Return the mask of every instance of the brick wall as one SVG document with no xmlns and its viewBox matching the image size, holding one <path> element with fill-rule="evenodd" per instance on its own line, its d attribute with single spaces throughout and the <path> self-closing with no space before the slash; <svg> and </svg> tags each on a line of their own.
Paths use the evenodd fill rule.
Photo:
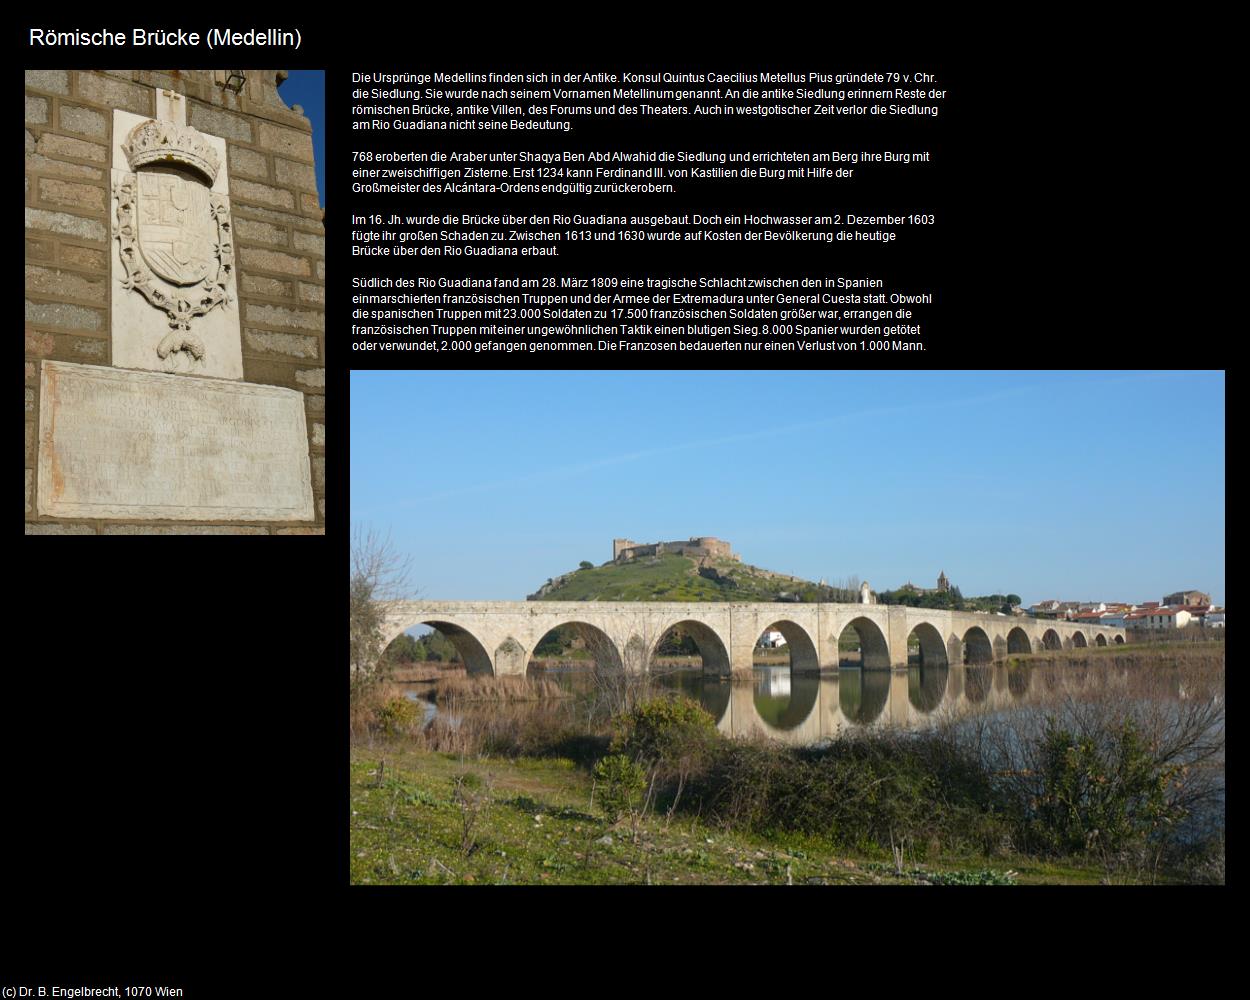
<svg viewBox="0 0 1250 1000">
<path fill-rule="evenodd" d="M 283 103 L 277 92 L 278 71 L 245 71 L 248 83 L 237 96 L 216 84 L 212 71 L 78 71 L 32 70 L 25 74 L 25 513 L 27 534 L 323 534 L 325 509 L 324 231 L 315 180 L 309 121 Z M 231 207 L 235 230 L 235 256 L 244 381 L 288 387 L 304 393 L 316 520 L 305 524 L 249 522 L 71 521 L 38 515 L 35 495 L 40 362 L 45 359 L 110 366 L 110 295 L 111 232 L 110 154 L 113 108 L 154 116 L 157 87 L 186 95 L 188 125 L 227 139 Z"/>
</svg>

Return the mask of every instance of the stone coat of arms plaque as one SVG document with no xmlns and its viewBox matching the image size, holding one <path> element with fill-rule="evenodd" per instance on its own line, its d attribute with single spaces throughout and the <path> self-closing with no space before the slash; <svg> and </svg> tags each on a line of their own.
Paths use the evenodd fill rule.
<svg viewBox="0 0 1250 1000">
<path fill-rule="evenodd" d="M 115 110 L 113 171 L 114 221 L 113 362 L 114 366 L 242 379 L 240 325 L 235 300 L 233 241 L 224 140 L 201 132 L 178 121 L 149 119 Z"/>
</svg>

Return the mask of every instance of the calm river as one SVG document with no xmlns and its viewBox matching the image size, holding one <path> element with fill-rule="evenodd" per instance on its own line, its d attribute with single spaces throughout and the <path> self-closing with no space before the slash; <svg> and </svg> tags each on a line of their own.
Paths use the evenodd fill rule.
<svg viewBox="0 0 1250 1000">
<path fill-rule="evenodd" d="M 1140 667 L 1122 668 L 1096 662 L 1086 666 L 1010 666 L 1005 665 L 920 667 L 892 671 L 848 669 L 817 675 L 792 674 L 788 666 L 756 667 L 752 684 L 709 677 L 700 670 L 677 670 L 652 677 L 660 690 L 678 690 L 701 703 L 713 717 L 722 733 L 733 737 L 764 736 L 797 745 L 810 745 L 847 733 L 879 727 L 914 729 L 973 714 L 990 713 L 996 717 L 1035 716 L 1038 710 L 1064 703 L 1126 698 L 1135 702 L 1180 704 L 1195 699 L 1224 701 L 1223 671 Z M 579 711 L 595 688 L 588 669 L 557 669 L 542 673 L 575 696 L 567 700 L 513 704 L 468 703 L 449 712 L 453 719 L 458 713 Z M 409 697 L 424 701 L 430 685 L 409 684 Z M 427 721 L 441 711 L 426 701 Z"/>
</svg>

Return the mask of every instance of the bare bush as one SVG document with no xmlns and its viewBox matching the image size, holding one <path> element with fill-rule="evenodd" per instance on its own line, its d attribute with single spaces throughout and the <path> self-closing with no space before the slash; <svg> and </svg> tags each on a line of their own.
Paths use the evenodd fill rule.
<svg viewBox="0 0 1250 1000">
<path fill-rule="evenodd" d="M 459 809 L 461 817 L 461 852 L 466 856 L 470 855 L 476 847 L 480 829 L 480 823 L 489 806 L 494 783 L 490 774 L 484 779 L 472 772 L 467 772 L 456 777 L 453 782 L 453 801 Z"/>
<path fill-rule="evenodd" d="M 389 538 L 378 535 L 373 529 L 357 527 L 353 532 L 350 557 L 350 636 L 349 659 L 351 674 L 351 694 L 353 702 L 388 678 L 389 664 L 385 656 L 387 620 L 396 602 L 410 597 L 411 560 L 395 551 Z"/>
</svg>

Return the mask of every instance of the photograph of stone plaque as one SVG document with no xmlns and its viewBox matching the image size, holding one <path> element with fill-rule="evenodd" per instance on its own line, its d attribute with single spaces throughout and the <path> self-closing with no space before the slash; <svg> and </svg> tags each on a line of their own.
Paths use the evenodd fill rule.
<svg viewBox="0 0 1250 1000">
<path fill-rule="evenodd" d="M 314 516 L 302 394 L 279 387 L 135 372 L 49 361 L 42 364 L 39 436 L 39 513 L 60 517 L 210 520 L 310 520 Z"/>
<path fill-rule="evenodd" d="M 324 72 L 312 70 L 38 70 L 26 70 L 25 225 L 25 409 L 26 534 L 325 534 L 325 238 L 320 165 L 324 126 Z"/>
</svg>

